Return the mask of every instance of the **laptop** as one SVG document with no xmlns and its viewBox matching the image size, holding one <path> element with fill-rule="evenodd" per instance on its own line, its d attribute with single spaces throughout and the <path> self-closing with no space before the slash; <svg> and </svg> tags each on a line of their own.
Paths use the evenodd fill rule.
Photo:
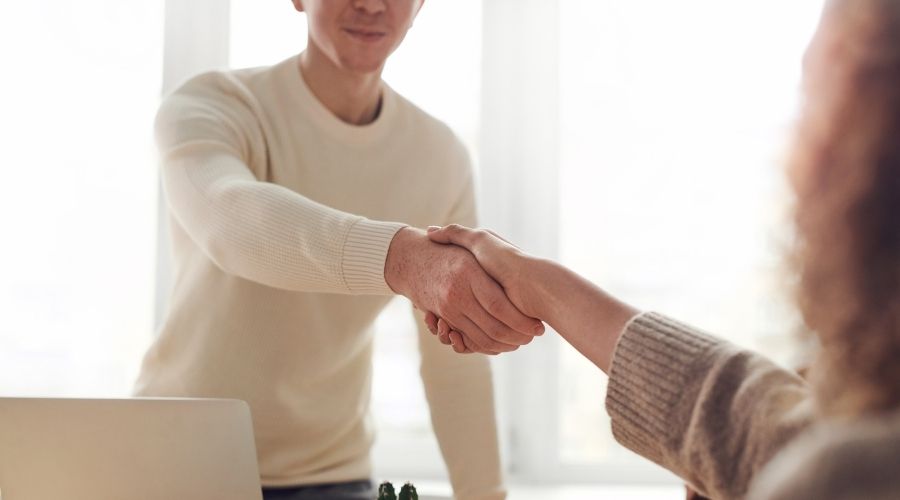
<svg viewBox="0 0 900 500">
<path fill-rule="evenodd" d="M 76 399 L 0 398 L 0 500 L 262 500 L 261 489 L 249 407 L 243 401 L 216 399 Z"/>
</svg>

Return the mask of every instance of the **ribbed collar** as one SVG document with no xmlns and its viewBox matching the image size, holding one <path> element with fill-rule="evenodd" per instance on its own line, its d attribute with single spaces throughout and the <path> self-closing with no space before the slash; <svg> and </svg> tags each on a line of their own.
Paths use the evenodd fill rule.
<svg viewBox="0 0 900 500">
<path fill-rule="evenodd" d="M 364 125 L 355 125 L 346 123 L 336 116 L 317 99 L 302 76 L 299 64 L 299 54 L 277 64 L 278 79 L 286 85 L 285 89 L 291 101 L 307 114 L 308 119 L 327 134 L 348 145 L 361 146 L 369 145 L 385 137 L 391 129 L 397 113 L 397 98 L 391 88 L 382 81 L 381 86 L 382 101 L 379 116 L 372 123 Z"/>
</svg>

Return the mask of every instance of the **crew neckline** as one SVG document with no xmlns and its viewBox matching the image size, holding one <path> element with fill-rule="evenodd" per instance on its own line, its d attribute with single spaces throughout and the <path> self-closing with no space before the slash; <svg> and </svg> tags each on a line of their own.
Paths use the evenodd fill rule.
<svg viewBox="0 0 900 500">
<path fill-rule="evenodd" d="M 384 137 L 391 128 L 396 111 L 396 101 L 394 93 L 388 85 L 381 80 L 381 109 L 375 120 L 365 125 L 355 125 L 344 122 L 330 111 L 315 95 L 309 87 L 302 74 L 300 67 L 298 54 L 280 63 L 278 70 L 282 77 L 282 81 L 286 82 L 291 99 L 306 111 L 310 119 L 322 130 L 337 139 L 348 144 L 359 145 L 365 145 L 370 144 Z"/>
</svg>

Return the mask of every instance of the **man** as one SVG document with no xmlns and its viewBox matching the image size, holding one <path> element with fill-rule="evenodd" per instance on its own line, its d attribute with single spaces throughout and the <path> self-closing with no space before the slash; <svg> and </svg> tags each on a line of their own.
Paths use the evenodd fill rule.
<svg viewBox="0 0 900 500">
<path fill-rule="evenodd" d="M 135 393 L 142 396 L 195 396 L 239 398 L 251 404 L 265 498 L 373 499 L 369 453 L 373 435 L 369 412 L 372 353 L 371 324 L 394 292 L 407 296 L 420 310 L 434 311 L 472 339 L 486 353 L 510 352 L 542 332 L 541 323 L 521 314 L 466 250 L 432 243 L 418 227 L 453 222 L 475 224 L 475 210 L 471 168 L 465 149 L 446 126 L 422 112 L 383 83 L 380 75 L 386 60 L 403 39 L 424 0 L 292 0 L 297 11 L 306 11 L 309 27 L 307 51 L 272 67 L 204 74 L 189 80 L 162 103 L 156 122 L 164 188 L 171 215 L 176 278 L 169 311 L 156 342 L 146 354 Z M 420 332 L 421 370 L 434 427 L 457 499 L 492 499 L 505 497 L 501 478 L 489 364 L 485 356 L 455 357 L 421 328 Z"/>
</svg>

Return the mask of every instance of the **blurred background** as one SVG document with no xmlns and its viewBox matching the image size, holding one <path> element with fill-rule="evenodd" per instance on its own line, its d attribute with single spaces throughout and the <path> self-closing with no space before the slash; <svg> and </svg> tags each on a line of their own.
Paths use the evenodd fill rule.
<svg viewBox="0 0 900 500">
<path fill-rule="evenodd" d="M 389 63 L 384 77 L 392 87 L 457 130 L 476 160 L 482 222 L 526 249 L 562 262 L 639 307 L 661 311 L 773 356 L 788 367 L 798 362 L 790 300 L 790 277 L 783 262 L 790 239 L 790 198 L 781 169 L 799 99 L 802 54 L 817 22 L 823 0 L 683 0 L 428 0 L 406 41 Z M 285 0 L 87 0 L 79 1 L 7 2 L 0 8 L 0 53 L 2 60 L 0 131 L 4 178 L 0 188 L 0 396 L 126 396 L 165 307 L 169 269 L 151 127 L 160 96 L 191 75 L 204 69 L 272 65 L 302 50 L 306 42 L 305 18 Z M 566 345 L 548 334 L 527 348 L 494 360 L 503 450 L 509 477 L 518 484 L 579 488 L 628 484 L 636 498 L 678 498 L 676 479 L 614 444 L 603 405 L 606 377 Z M 374 408 L 380 430 L 375 453 L 379 476 L 430 481 L 436 489 L 445 488 L 445 473 L 432 432 L 419 377 L 414 328 L 407 301 L 395 300 L 377 321 Z"/>
</svg>

